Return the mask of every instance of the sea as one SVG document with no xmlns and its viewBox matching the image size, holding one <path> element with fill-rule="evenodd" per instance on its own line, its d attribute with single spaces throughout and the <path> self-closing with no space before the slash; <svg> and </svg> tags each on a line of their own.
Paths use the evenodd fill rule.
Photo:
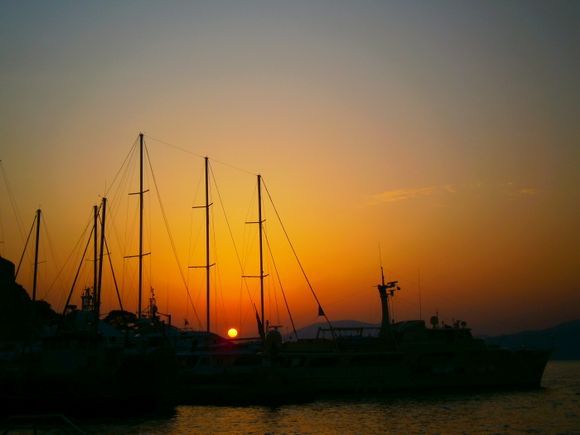
<svg viewBox="0 0 580 435">
<path fill-rule="evenodd" d="M 118 420 L 75 422 L 85 433 L 136 434 L 378 434 L 386 433 L 401 434 L 537 434 L 580 434 L 580 361 L 550 361 L 546 367 L 541 388 L 533 390 L 409 395 L 367 396 L 361 395 L 319 400 L 307 403 L 270 406 L 179 406 L 167 415 Z"/>
</svg>

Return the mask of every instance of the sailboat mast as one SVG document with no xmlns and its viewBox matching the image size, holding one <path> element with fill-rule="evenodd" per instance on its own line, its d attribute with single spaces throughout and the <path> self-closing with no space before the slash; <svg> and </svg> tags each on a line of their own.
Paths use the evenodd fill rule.
<svg viewBox="0 0 580 435">
<path fill-rule="evenodd" d="M 206 331 L 210 333 L 211 325 L 211 316 L 210 309 L 211 305 L 210 303 L 211 299 L 210 290 L 210 268 L 216 263 L 210 263 L 210 213 L 209 208 L 213 204 L 209 202 L 209 158 L 205 156 L 205 204 L 191 207 L 195 209 L 205 208 L 205 239 L 206 245 L 205 249 L 206 255 L 206 261 L 204 265 L 199 265 L 189 266 L 189 268 L 198 269 L 202 268 L 206 270 Z"/>
<path fill-rule="evenodd" d="M 139 133 L 140 143 L 140 177 L 139 200 L 139 252 L 138 259 L 139 257 L 138 284 L 138 318 L 142 318 L 142 271 L 143 249 L 143 187 L 143 159 L 144 137 L 143 133 Z"/>
<path fill-rule="evenodd" d="M 206 300 L 207 328 L 207 332 L 210 332 L 210 238 L 209 215 L 209 191 L 208 168 L 208 157 L 205 157 L 205 220 L 206 242 Z"/>
<path fill-rule="evenodd" d="M 99 260 L 98 281 L 96 293 L 95 309 L 96 313 L 96 321 L 97 323 L 100 315 L 101 296 L 102 278 L 102 272 L 104 252 L 105 232 L 106 211 L 106 207 L 107 199 L 103 196 L 102 207 L 101 227 L 100 250 Z"/>
<path fill-rule="evenodd" d="M 264 311 L 264 282 L 263 259 L 263 229 L 262 210 L 261 187 L 261 175 L 257 174 L 258 192 L 258 216 L 259 238 L 259 258 L 260 276 L 259 274 L 260 282 L 260 287 L 261 309 L 261 320 L 263 324 L 265 324 Z"/>
<path fill-rule="evenodd" d="M 93 260 L 94 258 L 93 265 L 93 297 L 96 298 L 97 294 L 97 287 L 98 283 L 97 281 L 98 277 L 97 272 L 97 264 L 98 266 L 97 259 L 98 254 L 97 247 L 97 238 L 98 216 L 98 206 L 94 204 L 93 209 Z M 95 299 L 93 299 L 94 304 Z"/>
<path fill-rule="evenodd" d="M 39 244 L 40 228 L 41 210 L 37 208 L 36 215 L 36 233 L 35 252 L 34 269 L 33 276 L 33 280 L 32 301 L 36 301 L 37 280 L 38 264 Z"/>
</svg>

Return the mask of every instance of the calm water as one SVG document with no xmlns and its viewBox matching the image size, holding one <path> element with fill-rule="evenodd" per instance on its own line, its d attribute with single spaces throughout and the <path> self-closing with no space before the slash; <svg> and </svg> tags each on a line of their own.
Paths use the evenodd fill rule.
<svg viewBox="0 0 580 435">
<path fill-rule="evenodd" d="M 197 433 L 380 433 L 551 433 L 580 434 L 580 361 L 568 362 L 549 362 L 544 375 L 542 389 L 530 391 L 470 394 L 455 394 L 397 397 L 360 397 L 348 400 L 344 399 L 323 400 L 305 404 L 275 407 L 218 407 L 184 406 L 176 408 L 174 415 L 166 418 L 135 421 L 113 422 L 80 426 L 91 433 L 134 433 L 145 434 L 168 433 L 174 434 Z"/>
</svg>

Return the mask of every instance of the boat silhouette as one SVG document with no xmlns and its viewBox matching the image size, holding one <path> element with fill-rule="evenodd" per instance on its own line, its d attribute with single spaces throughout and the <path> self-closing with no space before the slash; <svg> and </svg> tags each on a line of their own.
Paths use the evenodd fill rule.
<svg viewBox="0 0 580 435">
<path fill-rule="evenodd" d="M 137 311 L 133 313 L 125 310 L 119 297 L 119 308 L 102 317 L 101 312 L 102 269 L 107 245 L 105 235 L 106 197 L 98 209 L 94 207 L 94 223 L 87 247 L 92 239 L 95 260 L 93 288 L 83 291 L 80 309 L 70 303 L 73 285 L 63 311 L 51 332 L 43 336 L 6 338 L 2 340 L 3 356 L 0 367 L 0 380 L 3 402 L 10 402 L 16 407 L 36 404 L 41 410 L 50 396 L 53 404 L 81 407 L 85 410 L 93 410 L 105 404 L 114 408 L 150 409 L 160 404 L 201 403 L 236 403 L 284 401 L 339 394 L 356 396 L 367 392 L 382 393 L 405 391 L 436 391 L 452 389 L 538 388 L 550 354 L 550 350 L 510 350 L 488 344 L 473 336 L 465 321 L 443 326 L 434 315 L 428 327 L 423 320 L 393 321 L 390 315 L 390 302 L 399 288 L 397 281 L 386 281 L 381 267 L 381 282 L 377 285 L 382 315 L 380 328 L 341 328 L 333 326 L 310 284 L 320 315 L 326 319 L 328 327 L 322 328 L 317 338 L 284 338 L 277 325 L 270 325 L 264 314 L 263 222 L 261 190 L 264 182 L 258 174 L 258 220 L 259 250 L 259 274 L 251 277 L 260 279 L 260 309 L 255 308 L 257 337 L 244 340 L 224 338 L 210 330 L 210 267 L 208 173 L 208 161 L 205 157 L 205 218 L 206 280 L 206 329 L 198 331 L 178 328 L 171 324 L 171 315 L 159 313 L 152 288 L 148 308 L 143 308 L 143 230 L 143 134 L 140 134 L 140 171 L 139 200 L 139 253 L 133 256 L 139 259 Z M 0 291 L 4 301 L 26 299 L 14 281 L 14 264 L 0 257 Z M 101 238 L 96 240 L 100 221 Z"/>
<path fill-rule="evenodd" d="M 464 322 L 457 322 L 452 325 L 440 325 L 437 316 L 432 316 L 430 329 L 423 320 L 411 320 L 392 323 L 389 317 L 389 299 L 393 297 L 397 282 L 385 283 L 384 278 L 378 287 L 383 316 L 380 328 L 321 328 L 319 332 L 327 332 L 327 337 L 285 341 L 276 327 L 270 328 L 260 346 L 243 345 L 234 347 L 221 343 L 190 354 L 196 364 L 181 372 L 182 400 L 196 402 L 241 403 L 258 402 L 263 403 L 291 401 L 338 395 L 342 397 L 354 397 L 370 393 L 381 393 L 526 388 L 539 388 L 550 350 L 521 349 L 510 350 L 485 343 L 482 339 L 474 338 Z"/>
<path fill-rule="evenodd" d="M 297 400 L 332 394 L 359 394 L 363 392 L 383 392 L 467 389 L 534 388 L 539 386 L 551 350 L 523 349 L 514 351 L 487 344 L 481 339 L 475 338 L 465 322 L 456 321 L 451 325 L 440 324 L 437 316 L 432 316 L 429 328 L 423 320 L 393 321 L 390 315 L 390 302 L 400 288 L 397 281 L 386 282 L 381 266 L 381 281 L 377 286 L 381 306 L 382 320 L 380 328 L 336 328 L 329 320 L 300 263 L 301 268 L 318 306 L 318 314 L 326 319 L 328 327 L 320 329 L 318 337 L 314 339 L 298 338 L 291 318 L 295 339 L 284 339 L 277 325 L 270 325 L 264 314 L 264 277 L 262 239 L 262 177 L 257 175 L 258 199 L 258 220 L 250 223 L 258 224 L 259 250 L 259 274 L 251 277 L 260 279 L 260 310 L 255 309 L 258 338 L 242 342 L 220 337 L 210 332 L 209 311 L 209 232 L 208 166 L 205 158 L 206 224 L 206 259 L 208 318 L 205 334 L 199 334 L 190 348 L 184 347 L 177 350 L 177 359 L 180 365 L 178 388 L 179 402 L 215 402 L 237 403 Z"/>
</svg>

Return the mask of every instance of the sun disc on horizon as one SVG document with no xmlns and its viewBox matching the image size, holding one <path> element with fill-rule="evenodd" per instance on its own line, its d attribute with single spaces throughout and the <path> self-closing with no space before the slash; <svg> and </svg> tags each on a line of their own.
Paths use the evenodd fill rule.
<svg viewBox="0 0 580 435">
<path fill-rule="evenodd" d="M 233 328 L 230 328 L 227 333 L 230 338 L 234 338 L 237 337 L 238 333 L 237 329 Z"/>
</svg>

